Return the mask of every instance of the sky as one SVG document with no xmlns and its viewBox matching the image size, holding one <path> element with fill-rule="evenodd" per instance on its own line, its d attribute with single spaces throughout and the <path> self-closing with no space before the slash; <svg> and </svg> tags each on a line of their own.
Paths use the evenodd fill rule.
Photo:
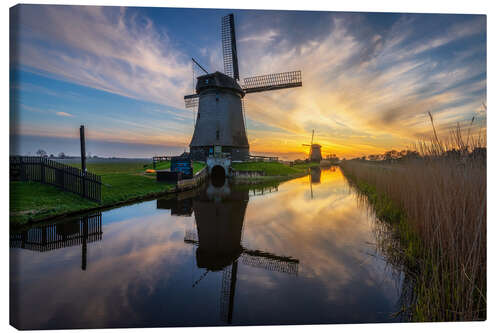
<svg viewBox="0 0 500 333">
<path fill-rule="evenodd" d="M 220 32 L 221 17 L 232 12 L 235 18 L 240 78 L 296 70 L 302 70 L 303 87 L 247 95 L 244 99 L 246 124 L 251 153 L 291 159 L 307 157 L 308 148 L 301 144 L 311 142 L 311 131 L 315 130 L 315 143 L 321 144 L 323 153 L 347 158 L 408 148 L 433 134 L 428 112 L 432 112 L 439 136 L 446 137 L 457 124 L 467 127 L 474 116 L 473 132 L 486 125 L 486 15 L 368 13 L 236 10 L 36 5 L 18 5 L 10 9 L 10 122 L 11 154 L 34 154 L 39 149 L 55 154 L 79 155 L 79 126 L 86 125 L 87 151 L 93 155 L 123 157 L 146 157 L 177 154 L 188 150 L 194 127 L 195 111 L 184 108 L 183 96 L 193 93 L 193 77 L 202 73 L 196 69 L 193 76 L 192 56 L 210 71 L 223 71 Z"/>
</svg>

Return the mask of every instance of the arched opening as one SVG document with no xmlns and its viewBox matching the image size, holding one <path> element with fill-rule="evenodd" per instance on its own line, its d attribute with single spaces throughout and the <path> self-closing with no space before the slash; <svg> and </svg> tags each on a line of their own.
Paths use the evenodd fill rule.
<svg viewBox="0 0 500 333">
<path fill-rule="evenodd" d="M 211 177 L 212 185 L 216 187 L 220 187 L 224 185 L 226 176 L 225 170 L 222 166 L 218 165 L 215 165 L 212 169 L 211 173 Z"/>
</svg>

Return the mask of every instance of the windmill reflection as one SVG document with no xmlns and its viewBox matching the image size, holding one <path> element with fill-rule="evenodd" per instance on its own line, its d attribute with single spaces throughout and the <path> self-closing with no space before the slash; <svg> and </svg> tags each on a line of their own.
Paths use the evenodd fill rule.
<svg viewBox="0 0 500 333">
<path fill-rule="evenodd" d="M 183 192 L 179 194 L 175 197 L 157 199 L 157 209 L 167 209 L 171 211 L 171 216 L 183 216 L 190 217 L 193 212 L 193 196 L 197 194 L 193 191 L 186 191 L 188 192 Z"/>
<path fill-rule="evenodd" d="M 227 182 L 223 186 L 215 187 L 209 184 L 205 191 L 193 200 L 193 205 L 196 223 L 196 230 L 186 231 L 184 242 L 197 246 L 196 253 L 197 267 L 206 269 L 205 273 L 193 284 L 193 288 L 210 272 L 223 270 L 223 274 L 220 301 L 220 311 L 221 319 L 228 324 L 232 323 L 238 266 L 239 262 L 243 264 L 274 271 L 297 275 L 298 271 L 299 260 L 286 256 L 281 256 L 258 250 L 247 249 L 241 245 L 242 236 L 244 228 L 244 219 L 249 197 L 249 191 L 232 191 Z M 267 189 L 251 191 L 252 195 L 263 194 L 277 190 L 277 185 Z"/>
<path fill-rule="evenodd" d="M 322 171 L 320 167 L 311 167 L 310 170 L 310 179 L 311 183 L 316 184 L 320 184 L 321 182 L 321 171 Z"/>
<path fill-rule="evenodd" d="M 310 196 L 312 201 L 314 198 L 312 185 L 315 184 L 320 184 L 321 182 L 321 171 L 322 171 L 320 167 L 311 167 L 310 170 L 309 174 L 310 190 Z"/>
<path fill-rule="evenodd" d="M 20 248 L 34 251 L 43 252 L 50 251 L 62 248 L 80 245 L 82 246 L 81 263 L 81 269 L 86 271 L 87 265 L 87 244 L 93 242 L 102 240 L 102 213 L 98 212 L 65 222 L 35 227 L 25 231 L 10 234 L 10 248 Z"/>
</svg>

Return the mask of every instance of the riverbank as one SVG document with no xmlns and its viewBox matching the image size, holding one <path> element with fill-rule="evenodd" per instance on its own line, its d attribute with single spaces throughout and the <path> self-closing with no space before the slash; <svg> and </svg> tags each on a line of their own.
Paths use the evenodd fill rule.
<svg viewBox="0 0 500 333">
<path fill-rule="evenodd" d="M 62 191 L 56 187 L 35 182 L 10 182 L 10 222 L 13 226 L 25 224 L 29 222 L 35 222 L 71 214 L 75 214 L 98 208 L 104 208 L 133 202 L 164 194 L 171 193 L 175 190 L 175 185 L 158 183 L 154 174 L 146 174 L 145 170 L 153 168 L 152 164 L 146 164 L 136 161 L 131 162 L 124 161 L 108 163 L 88 163 L 87 170 L 102 177 L 102 203 L 96 203 L 69 192 Z M 163 162 L 156 165 L 157 170 L 170 168 L 170 162 Z M 194 173 L 202 169 L 205 164 L 193 162 Z"/>
<path fill-rule="evenodd" d="M 107 208 L 119 205 L 127 204 L 170 193 L 174 193 L 176 189 L 175 185 L 156 182 L 156 177 L 154 173 L 146 173 L 146 170 L 151 169 L 161 170 L 170 168 L 170 162 L 166 161 L 154 164 L 144 164 L 139 161 L 129 162 L 125 160 L 105 163 L 101 161 L 87 164 L 88 171 L 102 176 L 102 202 L 98 203 L 85 199 L 75 194 L 63 191 L 56 187 L 35 182 L 10 182 L 10 224 L 15 227 L 28 223 L 40 222 L 46 220 L 73 214 L 77 214 L 100 208 Z M 237 177 L 234 181 L 240 184 L 262 184 L 283 181 L 307 175 L 309 168 L 319 166 L 319 163 L 311 163 L 297 164 L 292 167 L 278 162 L 245 162 L 233 164 L 233 169 L 241 171 L 261 171 L 264 176 L 254 177 Z M 193 172 L 196 173 L 204 167 L 203 163 L 193 162 Z M 80 167 L 75 162 L 71 166 Z"/>
<path fill-rule="evenodd" d="M 401 311 L 412 321 L 464 321 L 486 320 L 486 159 L 467 159 L 435 158 L 433 159 L 421 159 L 388 165 L 366 162 L 347 161 L 341 164 L 342 171 L 353 187 L 357 189 L 371 205 L 379 218 L 390 225 L 390 240 L 381 241 L 381 249 L 389 261 L 402 268 L 406 275 L 406 288 L 407 302 L 403 302 Z"/>
</svg>

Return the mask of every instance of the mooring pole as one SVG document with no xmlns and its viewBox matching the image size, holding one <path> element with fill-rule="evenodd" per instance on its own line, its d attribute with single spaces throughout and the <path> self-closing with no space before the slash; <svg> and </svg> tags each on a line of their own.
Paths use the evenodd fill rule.
<svg viewBox="0 0 500 333">
<path fill-rule="evenodd" d="M 84 125 L 81 125 L 80 128 L 80 136 L 81 154 L 81 168 L 84 173 L 86 173 L 86 157 L 85 146 L 85 142 Z"/>
</svg>

